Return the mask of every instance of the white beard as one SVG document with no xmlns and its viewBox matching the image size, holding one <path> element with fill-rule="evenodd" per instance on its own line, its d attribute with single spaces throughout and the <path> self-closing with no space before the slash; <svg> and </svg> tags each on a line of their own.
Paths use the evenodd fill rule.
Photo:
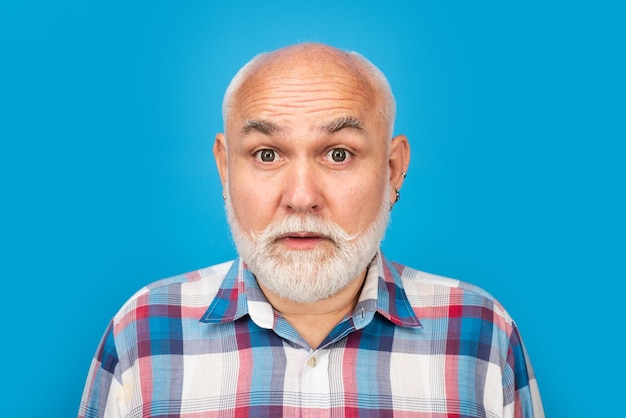
<svg viewBox="0 0 626 418">
<path fill-rule="evenodd" d="M 301 303 L 313 303 L 330 297 L 345 287 L 358 277 L 367 267 L 377 252 L 385 234 L 389 218 L 390 205 L 385 192 L 383 202 L 374 222 L 364 231 L 351 235 L 335 224 L 313 215 L 288 215 L 279 221 L 272 223 L 259 234 L 246 234 L 241 228 L 235 216 L 229 195 L 226 199 L 226 211 L 233 238 L 239 254 L 250 270 L 264 287 L 283 298 Z M 308 250 L 288 250 L 277 243 L 278 238 L 294 232 L 310 232 L 328 238 L 327 242 Z"/>
</svg>

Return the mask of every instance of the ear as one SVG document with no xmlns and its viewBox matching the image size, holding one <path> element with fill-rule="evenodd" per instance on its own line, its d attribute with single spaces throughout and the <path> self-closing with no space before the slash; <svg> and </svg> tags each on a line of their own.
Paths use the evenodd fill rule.
<svg viewBox="0 0 626 418">
<path fill-rule="evenodd" d="M 217 168 L 221 181 L 223 188 L 225 188 L 227 183 L 227 156 L 226 141 L 225 137 L 223 133 L 218 133 L 215 138 L 215 142 L 213 146 L 213 153 L 215 160 Z"/>
<path fill-rule="evenodd" d="M 396 190 L 399 190 L 402 186 L 410 161 L 410 146 L 407 137 L 403 135 L 398 135 L 391 140 L 389 157 L 390 179 L 390 202 L 395 203 L 397 199 L 397 195 Z"/>
</svg>

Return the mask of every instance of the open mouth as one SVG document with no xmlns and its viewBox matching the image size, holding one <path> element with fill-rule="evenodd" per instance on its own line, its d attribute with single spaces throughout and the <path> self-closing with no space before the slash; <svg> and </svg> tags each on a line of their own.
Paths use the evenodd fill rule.
<svg viewBox="0 0 626 418">
<path fill-rule="evenodd" d="M 289 250 L 303 250 L 312 249 L 324 242 L 331 240 L 329 238 L 318 233 L 306 232 L 290 232 L 292 233 L 284 234 L 276 240 Z"/>
</svg>

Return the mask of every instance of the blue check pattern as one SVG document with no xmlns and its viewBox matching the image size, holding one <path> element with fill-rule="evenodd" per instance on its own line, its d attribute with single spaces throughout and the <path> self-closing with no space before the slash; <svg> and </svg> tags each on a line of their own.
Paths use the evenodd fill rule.
<svg viewBox="0 0 626 418">
<path fill-rule="evenodd" d="M 429 274 L 389 261 L 379 252 L 371 264 L 355 310 L 341 321 L 318 348 L 313 349 L 267 302 L 254 277 L 240 260 L 203 269 L 154 283 L 141 290 L 129 300 L 112 320 L 93 359 L 79 410 L 78 417 L 201 417 L 280 416 L 335 417 L 544 417 L 535 376 L 516 324 L 497 301 L 481 289 L 459 281 Z"/>
</svg>

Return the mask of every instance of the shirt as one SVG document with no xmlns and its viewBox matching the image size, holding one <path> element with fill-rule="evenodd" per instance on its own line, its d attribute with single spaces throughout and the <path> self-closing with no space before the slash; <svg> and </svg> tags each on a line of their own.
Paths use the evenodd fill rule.
<svg viewBox="0 0 626 418">
<path fill-rule="evenodd" d="M 79 410 L 79 418 L 104 417 L 239 417 L 251 416 L 324 417 L 544 417 L 542 404 L 530 361 L 515 323 L 499 303 L 481 289 L 459 281 L 426 273 L 389 261 L 379 252 L 371 263 L 355 310 L 335 327 L 319 347 L 313 350 L 287 321 L 278 314 L 266 300 L 253 275 L 240 259 L 167 279 L 147 286 L 134 295 L 112 319 L 92 362 Z"/>
</svg>

